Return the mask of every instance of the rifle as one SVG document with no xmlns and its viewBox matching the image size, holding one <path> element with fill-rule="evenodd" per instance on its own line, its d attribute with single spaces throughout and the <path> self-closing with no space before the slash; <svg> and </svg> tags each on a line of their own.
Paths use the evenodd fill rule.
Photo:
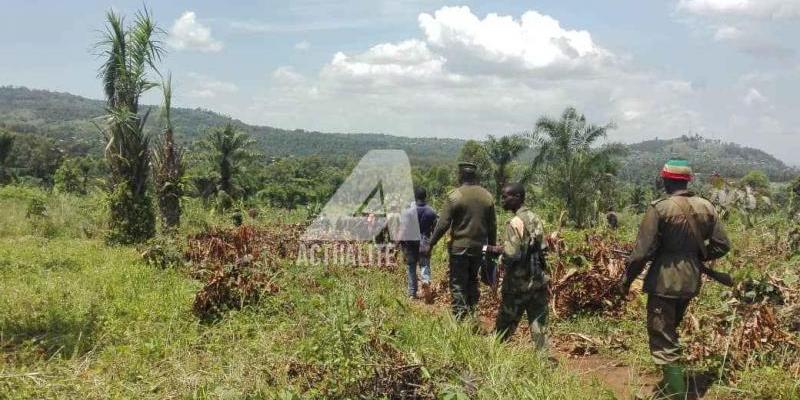
<svg viewBox="0 0 800 400">
<path fill-rule="evenodd" d="M 701 262 L 700 271 L 703 274 L 707 276 L 714 281 L 728 287 L 734 287 L 735 283 L 731 275 L 727 273 L 720 271 L 715 270 L 706 266 L 705 264 Z M 615 254 L 626 258 L 630 257 L 631 253 L 627 251 L 616 249 L 611 249 L 610 251 Z"/>
</svg>

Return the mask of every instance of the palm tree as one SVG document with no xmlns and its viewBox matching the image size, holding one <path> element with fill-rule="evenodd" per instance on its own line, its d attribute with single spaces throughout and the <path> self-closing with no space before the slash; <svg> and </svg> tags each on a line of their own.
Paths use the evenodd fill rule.
<svg viewBox="0 0 800 400">
<path fill-rule="evenodd" d="M 108 239 L 113 242 L 132 243 L 143 241 L 155 235 L 155 216 L 152 209 L 152 203 L 147 191 L 147 179 L 149 171 L 149 140 L 143 129 L 150 111 L 139 116 L 139 98 L 143 93 L 157 85 L 147 77 L 152 70 L 158 73 L 155 63 L 160 60 L 163 51 L 157 37 L 162 32 L 154 23 L 146 9 L 137 14 L 134 24 L 126 28 L 123 18 L 112 11 L 107 12 L 107 25 L 104 37 L 97 45 L 106 61 L 100 68 L 99 76 L 102 80 L 107 101 L 105 124 L 100 128 L 106 139 L 105 155 L 110 171 L 110 233 Z"/>
<path fill-rule="evenodd" d="M 509 167 L 510 163 L 520 154 L 528 148 L 528 142 L 524 137 L 517 135 L 505 136 L 498 139 L 491 135 L 489 135 L 486 142 L 484 142 L 483 146 L 492 164 L 493 175 L 495 183 L 495 191 L 496 199 L 500 200 L 500 194 L 510 178 Z"/>
<path fill-rule="evenodd" d="M 0 184 L 4 183 L 11 178 L 11 174 L 7 172 L 6 167 L 6 162 L 11 152 L 14 143 L 15 137 L 8 133 L 4 132 L 0 132 Z"/>
<path fill-rule="evenodd" d="M 230 196 L 236 198 L 239 191 L 234 182 L 235 177 L 240 173 L 245 163 L 257 156 L 250 149 L 255 142 L 247 134 L 236 129 L 229 122 L 224 127 L 213 129 L 199 145 L 205 150 L 213 170 L 216 175 L 216 185 L 218 194 Z"/>
<path fill-rule="evenodd" d="M 181 209 L 180 199 L 182 195 L 182 180 L 184 172 L 184 166 L 182 160 L 182 150 L 174 143 L 173 128 L 171 121 L 171 101 L 172 93 L 170 76 L 162 85 L 164 100 L 162 111 L 162 119 L 164 123 L 163 137 L 157 144 L 152 156 L 153 166 L 153 175 L 161 218 L 163 227 L 167 230 L 177 227 L 180 223 Z"/>
<path fill-rule="evenodd" d="M 546 192 L 556 197 L 564 206 L 570 219 L 580 228 L 595 221 L 596 215 L 593 209 L 596 196 L 600 195 L 595 184 L 603 175 L 616 173 L 616 157 L 623 155 L 625 151 L 621 145 L 606 145 L 599 148 L 595 146 L 597 141 L 606 137 L 607 130 L 614 128 L 613 123 L 601 126 L 588 123 L 584 115 L 578 113 L 576 109 L 569 107 L 563 112 L 560 119 L 542 117 L 537 122 L 531 138 L 538 153 L 531 165 L 524 175 L 524 180 L 530 180 L 535 174 L 542 177 Z"/>
</svg>

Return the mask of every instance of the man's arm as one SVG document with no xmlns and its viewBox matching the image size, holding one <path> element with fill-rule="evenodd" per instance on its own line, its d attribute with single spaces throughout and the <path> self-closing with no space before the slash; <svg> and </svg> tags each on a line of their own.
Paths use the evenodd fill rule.
<svg viewBox="0 0 800 400">
<path fill-rule="evenodd" d="M 488 231 L 487 233 L 488 239 L 488 245 L 497 245 L 497 237 L 496 216 L 495 207 L 493 203 L 490 208 L 488 217 L 486 222 Z"/>
<path fill-rule="evenodd" d="M 516 222 L 520 224 L 523 222 L 516 217 L 506 225 L 503 234 L 503 245 L 501 249 L 502 251 L 503 260 L 507 260 L 513 262 L 517 262 L 523 257 L 522 244 L 522 237 L 519 231 L 515 228 L 514 223 Z"/>
<path fill-rule="evenodd" d="M 719 221 L 718 216 L 714 215 L 714 227 L 708 245 L 706 246 L 707 252 L 706 250 L 707 257 L 705 261 L 715 260 L 725 255 L 730 249 L 730 242 L 727 236 L 725 229 Z"/>
<path fill-rule="evenodd" d="M 452 212 L 453 204 L 449 196 L 445 201 L 443 209 L 441 215 L 437 221 L 431 237 L 430 247 L 433 248 L 443 236 L 450 227 L 452 222 Z"/>
<path fill-rule="evenodd" d="M 624 285 L 629 286 L 643 270 L 647 262 L 653 258 L 657 249 L 658 243 L 658 214 L 654 206 L 651 205 L 647 210 L 639 229 L 635 247 L 630 256 L 623 281 Z"/>
</svg>

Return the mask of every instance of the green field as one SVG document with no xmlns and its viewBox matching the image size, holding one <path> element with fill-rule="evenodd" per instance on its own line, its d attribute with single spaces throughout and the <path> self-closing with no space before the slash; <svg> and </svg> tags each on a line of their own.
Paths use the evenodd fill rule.
<svg viewBox="0 0 800 400">
<path fill-rule="evenodd" d="M 286 259 L 268 275 L 279 290 L 242 309 L 227 311 L 214 321 L 200 320 L 192 312 L 193 297 L 204 284 L 191 271 L 198 266 L 182 263 L 164 269 L 146 264 L 140 255 L 144 247 L 108 247 L 103 241 L 102 194 L 79 197 L 46 193 L 38 189 L 9 186 L 0 189 L 0 320 L 0 398 L 377 398 L 584 399 L 615 398 L 607 383 L 565 361 L 553 367 L 544 356 L 535 352 L 521 333 L 513 343 L 503 344 L 471 324 L 456 324 L 445 307 L 430 307 L 404 298 L 404 269 L 298 266 Z M 576 333 L 595 340 L 596 357 L 622 362 L 635 376 L 648 377 L 653 371 L 647 351 L 643 320 L 643 297 L 635 296 L 619 317 L 584 314 L 568 318 L 556 318 L 553 325 L 554 354 L 564 359 L 566 347 Z M 731 348 L 721 381 L 717 379 L 720 362 L 713 353 L 693 364 L 695 369 L 714 372 L 715 378 L 705 398 L 800 398 L 796 348 L 782 347 L 750 354 L 741 365 L 731 366 L 735 349 Z M 776 227 L 777 237 L 766 228 L 744 230 L 734 218 L 729 225 L 736 250 L 719 266 L 742 277 L 767 273 L 790 281 L 799 259 L 777 259 L 765 251 L 771 240 L 781 240 L 781 227 Z M 218 227 L 230 227 L 226 216 L 216 215 L 189 201 L 180 237 Z M 702 324 L 711 324 L 723 303 L 722 289 L 709 283 L 690 311 Z M 258 218 L 245 223 L 263 227 L 305 220 L 302 213 L 263 208 Z M 614 233 L 596 230 L 610 240 L 631 241 L 637 216 L 624 216 L 624 229 Z M 435 282 L 446 274 L 444 257 L 439 248 L 434 258 Z M 44 202 L 45 215 L 28 216 L 32 198 Z M 565 231 L 566 243 L 579 242 L 585 232 Z M 175 251 L 182 251 L 185 240 L 181 239 Z M 710 331 L 706 325 L 697 334 Z"/>
</svg>

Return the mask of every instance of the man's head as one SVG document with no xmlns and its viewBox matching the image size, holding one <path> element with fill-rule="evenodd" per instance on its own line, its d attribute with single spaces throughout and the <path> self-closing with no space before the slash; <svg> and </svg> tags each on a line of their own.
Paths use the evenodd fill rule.
<svg viewBox="0 0 800 400">
<path fill-rule="evenodd" d="M 667 193 L 673 193 L 682 190 L 687 190 L 688 182 L 693 179 L 693 172 L 687 160 L 679 159 L 671 159 L 665 164 L 660 173 L 660 175 L 663 180 L 664 188 Z"/>
<path fill-rule="evenodd" d="M 417 187 L 414 190 L 415 201 L 425 202 L 427 198 L 427 192 L 425 188 L 423 187 Z"/>
<path fill-rule="evenodd" d="M 461 162 L 458 164 L 459 178 L 459 183 L 464 184 L 478 184 L 477 166 L 473 163 L 467 162 Z"/>
<path fill-rule="evenodd" d="M 509 183 L 503 189 L 501 195 L 501 203 L 504 210 L 515 211 L 521 207 L 524 203 L 525 197 L 525 191 L 524 186 L 519 183 Z"/>
</svg>

